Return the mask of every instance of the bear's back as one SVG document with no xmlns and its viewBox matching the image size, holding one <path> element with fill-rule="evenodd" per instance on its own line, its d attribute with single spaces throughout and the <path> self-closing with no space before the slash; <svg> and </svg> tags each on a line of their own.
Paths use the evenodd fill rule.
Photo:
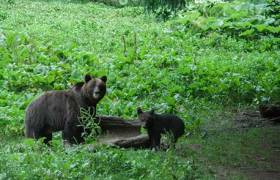
<svg viewBox="0 0 280 180">
<path fill-rule="evenodd" d="M 36 99 L 27 107 L 26 114 L 26 123 L 32 124 L 36 127 L 41 126 L 48 125 L 52 127 L 54 131 L 57 131 L 62 129 L 67 118 L 67 112 L 72 111 L 70 112 L 75 112 L 79 110 L 79 106 L 76 101 L 74 95 L 71 91 L 64 90 L 62 91 L 50 91 L 46 92 L 42 95 Z"/>
<path fill-rule="evenodd" d="M 162 114 L 160 115 L 156 115 L 156 118 L 154 119 L 155 123 L 155 126 L 161 127 L 162 131 L 172 131 L 175 136 L 178 137 L 182 135 L 183 135 L 184 131 L 184 124 L 183 120 L 176 116 L 177 115 L 167 114 Z"/>
</svg>

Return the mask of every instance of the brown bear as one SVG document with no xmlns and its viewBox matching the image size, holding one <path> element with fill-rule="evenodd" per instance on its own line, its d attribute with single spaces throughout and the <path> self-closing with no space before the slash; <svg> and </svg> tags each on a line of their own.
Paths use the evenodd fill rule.
<svg viewBox="0 0 280 180">
<path fill-rule="evenodd" d="M 79 120 L 81 108 L 90 109 L 91 114 L 95 117 L 96 107 L 97 103 L 103 98 L 106 92 L 106 85 L 107 77 L 103 76 L 100 78 L 94 78 L 89 75 L 85 75 L 84 82 L 77 83 L 73 87 L 68 90 L 54 91 L 50 91 L 45 93 L 41 96 L 33 101 L 26 109 L 25 124 L 25 133 L 26 137 L 38 139 L 45 136 L 44 143 L 48 144 L 52 139 L 52 132 L 62 131 L 62 137 L 65 143 L 80 143 L 84 142 L 82 135 L 84 131 L 83 126 Z"/>
<path fill-rule="evenodd" d="M 184 134 L 184 131 L 185 127 L 183 121 L 183 120 L 176 116 L 171 114 L 157 114 L 152 110 L 147 112 L 143 112 L 141 108 L 137 108 L 138 119 L 144 123 L 144 128 L 147 129 L 148 134 L 151 148 L 153 148 L 158 149 L 160 146 L 161 134 L 170 133 L 173 137 L 173 146 L 176 143 L 178 138 Z"/>
</svg>

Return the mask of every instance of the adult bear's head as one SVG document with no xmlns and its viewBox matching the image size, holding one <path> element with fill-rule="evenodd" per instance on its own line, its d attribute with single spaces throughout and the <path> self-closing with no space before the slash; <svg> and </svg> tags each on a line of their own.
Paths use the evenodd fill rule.
<svg viewBox="0 0 280 180">
<path fill-rule="evenodd" d="M 105 76 L 100 77 L 100 78 L 90 76 L 91 75 L 87 75 L 89 74 L 85 75 L 84 82 L 85 80 L 83 87 L 82 86 L 82 91 L 83 97 L 90 101 L 88 103 L 96 105 L 104 96 L 106 93 L 106 85 L 107 77 Z"/>
</svg>

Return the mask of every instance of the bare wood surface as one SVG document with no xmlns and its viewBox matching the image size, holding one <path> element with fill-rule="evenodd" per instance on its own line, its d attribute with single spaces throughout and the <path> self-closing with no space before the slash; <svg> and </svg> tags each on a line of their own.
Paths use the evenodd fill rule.
<svg viewBox="0 0 280 180">
<path fill-rule="evenodd" d="M 103 136 L 103 138 L 100 138 L 99 141 L 100 142 L 104 144 L 111 145 L 111 146 L 115 146 L 123 148 L 149 148 L 149 139 L 147 135 L 143 134 L 141 134 L 141 135 L 129 137 L 123 138 L 125 137 L 119 138 L 121 137 L 109 137 Z"/>
<path fill-rule="evenodd" d="M 109 145 L 116 146 L 124 148 L 148 148 L 149 146 L 149 139 L 147 135 L 141 135 L 141 127 L 142 123 L 138 120 L 126 120 L 122 118 L 118 117 L 110 116 L 97 116 L 96 118 L 96 122 L 98 122 L 102 130 L 102 134 L 99 139 L 99 142 Z"/>
<path fill-rule="evenodd" d="M 100 126 L 106 128 L 114 126 L 114 127 L 118 126 L 119 127 L 141 127 L 142 123 L 138 120 L 126 120 L 122 118 L 113 116 L 96 116 L 96 121 L 100 123 Z"/>
</svg>

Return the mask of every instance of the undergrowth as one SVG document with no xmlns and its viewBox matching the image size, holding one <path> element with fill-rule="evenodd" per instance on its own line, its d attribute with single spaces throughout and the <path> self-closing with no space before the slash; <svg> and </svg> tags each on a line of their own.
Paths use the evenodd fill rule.
<svg viewBox="0 0 280 180">
<path fill-rule="evenodd" d="M 176 16 L 166 21 L 157 21 L 152 14 L 146 15 L 143 7 L 129 7 L 117 8 L 87 1 L 68 1 L 20 0 L 16 1 L 1 0 L 0 7 L 0 126 L 0 137 L 23 136 L 24 110 L 32 100 L 47 90 L 67 89 L 74 83 L 82 80 L 84 74 L 89 73 L 97 76 L 108 75 L 108 92 L 97 108 L 97 114 L 119 116 L 132 119 L 136 117 L 136 107 L 142 107 L 146 109 L 154 108 L 159 112 L 175 113 L 185 120 L 188 131 L 193 132 L 199 130 L 204 121 L 209 119 L 209 113 L 218 110 L 223 110 L 223 106 L 246 104 L 256 105 L 264 101 L 276 101 L 280 99 L 279 89 L 280 83 L 279 19 L 277 19 L 277 7 L 264 1 L 257 4 L 243 1 L 203 4 L 190 4 Z M 125 169 L 128 177 L 174 177 L 195 177 L 192 161 L 175 157 L 169 159 L 159 154 L 146 151 L 129 151 L 105 149 L 95 154 L 88 153 L 86 147 L 76 147 L 69 151 L 49 149 L 28 141 L 28 143 L 1 143 L 0 165 L 1 169 L 0 177 L 29 178 L 40 174 L 51 178 L 56 177 L 64 178 L 68 173 L 71 178 L 81 178 L 87 175 L 97 177 L 106 175 L 116 178 L 124 175 L 121 169 Z M 112 168 L 106 169 L 109 163 Z"/>
</svg>

